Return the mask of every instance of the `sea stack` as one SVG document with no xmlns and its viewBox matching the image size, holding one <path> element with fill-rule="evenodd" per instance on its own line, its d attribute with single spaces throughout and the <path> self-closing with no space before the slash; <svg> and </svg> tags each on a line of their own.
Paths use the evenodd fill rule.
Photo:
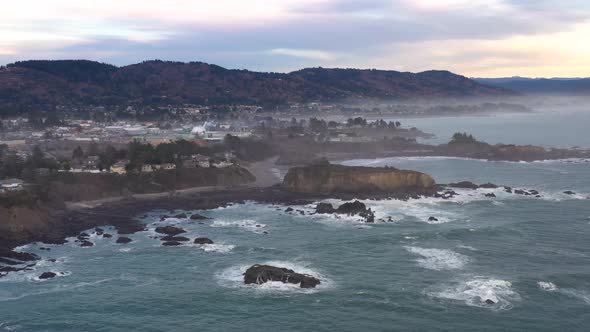
<svg viewBox="0 0 590 332">
<path fill-rule="evenodd" d="M 308 166 L 291 168 L 285 177 L 283 183 L 283 187 L 288 190 L 294 192 L 314 194 L 344 194 L 367 193 L 433 195 L 436 191 L 436 184 L 433 178 L 426 174 L 414 171 L 379 167 L 353 167 L 331 164 L 324 162 Z"/>
</svg>

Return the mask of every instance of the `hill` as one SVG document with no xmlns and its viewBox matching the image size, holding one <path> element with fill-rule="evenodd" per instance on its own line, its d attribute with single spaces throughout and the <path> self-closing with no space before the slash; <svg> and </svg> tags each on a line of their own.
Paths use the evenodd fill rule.
<svg viewBox="0 0 590 332">
<path fill-rule="evenodd" d="M 477 82 L 487 85 L 510 90 L 525 94 L 542 94 L 565 95 L 587 95 L 590 91 L 590 78 L 535 78 L 513 77 L 507 78 L 473 78 Z"/>
<path fill-rule="evenodd" d="M 122 67 L 84 60 L 60 60 L 56 61 L 26 61 L 14 63 L 0 69 L 0 106 L 5 112 L 25 110 L 33 108 L 50 109 L 60 105 L 175 105 L 188 103 L 195 104 L 225 104 L 236 103 L 274 105 L 292 102 L 321 102 L 377 98 L 381 99 L 457 97 L 485 97 L 512 94 L 505 89 L 483 85 L 467 78 L 447 71 L 429 71 L 418 73 L 376 70 L 310 68 L 288 73 L 269 73 L 227 69 L 214 65 L 198 62 L 183 63 L 179 62 L 149 61 Z"/>
</svg>

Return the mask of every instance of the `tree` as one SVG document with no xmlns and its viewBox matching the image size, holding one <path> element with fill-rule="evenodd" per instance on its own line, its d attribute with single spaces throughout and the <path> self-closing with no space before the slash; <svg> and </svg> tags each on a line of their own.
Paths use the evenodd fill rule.
<svg viewBox="0 0 590 332">
<path fill-rule="evenodd" d="M 72 159 L 77 160 L 83 159 L 84 157 L 84 152 L 81 146 L 79 146 L 75 148 L 72 153 Z"/>
<path fill-rule="evenodd" d="M 327 125 L 324 119 L 318 119 L 314 117 L 309 119 L 309 127 L 312 132 L 317 133 L 321 133 L 326 131 L 328 126 Z"/>
<path fill-rule="evenodd" d="M 88 148 L 87 155 L 90 156 L 96 156 L 99 154 L 98 147 L 97 143 L 93 141 L 92 141 Z"/>
<path fill-rule="evenodd" d="M 479 143 L 472 135 L 465 133 L 456 133 L 452 136 L 452 140 L 448 143 L 451 144 L 475 144 Z"/>
<path fill-rule="evenodd" d="M 45 154 L 38 145 L 34 147 L 30 161 L 32 168 L 44 168 L 45 160 Z"/>
<path fill-rule="evenodd" d="M 19 177 L 20 174 L 23 168 L 23 162 L 14 151 L 10 151 L 4 155 L 2 162 L 2 166 L 0 170 L 0 178 L 6 178 Z"/>
</svg>

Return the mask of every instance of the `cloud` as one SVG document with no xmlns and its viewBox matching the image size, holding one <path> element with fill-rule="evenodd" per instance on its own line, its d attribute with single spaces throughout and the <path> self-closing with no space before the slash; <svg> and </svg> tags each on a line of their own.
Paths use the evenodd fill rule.
<svg viewBox="0 0 590 332">
<path fill-rule="evenodd" d="M 294 49 L 282 48 L 277 48 L 269 51 L 270 54 L 279 55 L 285 55 L 293 57 L 323 61 L 327 61 L 334 60 L 336 56 L 328 52 L 317 50 Z"/>
<path fill-rule="evenodd" d="M 68 0 L 20 0 L 7 2 L 0 13 L 0 51 L 5 50 L 0 58 L 0 64 L 26 58 L 88 58 L 123 65 L 147 59 L 157 58 L 184 61 L 198 60 L 216 63 L 227 67 L 285 71 L 306 66 L 336 66 L 423 69 L 435 68 L 450 69 L 469 75 L 498 72 L 495 65 L 512 70 L 534 71 L 523 67 L 528 55 L 551 54 L 552 49 L 542 51 L 543 41 L 559 42 L 554 35 L 583 37 L 577 32 L 590 16 L 590 5 L 580 0 L 572 0 L 567 3 L 555 0 L 243 0 L 165 0 L 106 0 L 87 2 Z M 573 47 L 566 59 L 581 59 L 587 50 Z M 534 70 L 543 71 L 543 64 L 534 62 Z M 543 56 L 543 61 L 551 61 L 550 56 Z"/>
</svg>

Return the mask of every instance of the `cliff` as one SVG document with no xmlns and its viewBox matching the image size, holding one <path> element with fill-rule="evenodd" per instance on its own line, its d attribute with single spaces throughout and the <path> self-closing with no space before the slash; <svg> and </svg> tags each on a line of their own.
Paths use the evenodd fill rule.
<svg viewBox="0 0 590 332">
<path fill-rule="evenodd" d="M 351 167 L 327 164 L 316 164 L 309 166 L 291 168 L 285 177 L 283 183 L 284 188 L 290 191 L 302 193 L 319 194 L 366 193 L 403 194 L 433 194 L 436 184 L 433 178 L 426 174 L 414 171 L 402 170 L 391 168 Z"/>
</svg>

